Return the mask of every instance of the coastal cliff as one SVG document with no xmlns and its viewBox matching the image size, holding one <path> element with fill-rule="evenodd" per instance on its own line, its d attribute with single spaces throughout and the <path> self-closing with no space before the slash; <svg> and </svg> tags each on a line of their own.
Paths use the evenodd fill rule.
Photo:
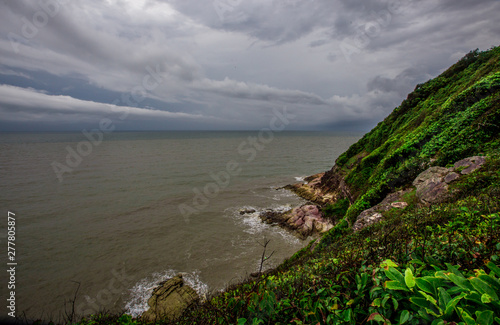
<svg viewBox="0 0 500 325">
<path fill-rule="evenodd" d="M 414 91 L 383 121 L 340 156 L 330 170 L 305 178 L 306 182 L 285 187 L 311 202 L 334 226 L 317 240 L 311 243 L 273 271 L 238 285 L 212 298 L 210 306 L 219 306 L 220 318 L 204 315 L 203 319 L 218 323 L 256 324 L 262 323 L 331 324 L 447 324 L 487 324 L 500 323 L 498 293 L 500 286 L 500 203 L 500 47 L 483 52 L 472 51 L 438 77 L 416 86 Z M 187 313 L 183 322 L 192 319 L 201 313 Z"/>
<path fill-rule="evenodd" d="M 194 302 L 180 315 L 176 315 L 176 324 L 393 324 L 500 324 L 500 171 L 500 47 L 483 52 L 472 51 L 438 77 L 418 85 L 392 113 L 338 158 L 330 170 L 307 178 L 304 183 L 290 185 L 285 187 L 311 202 L 283 218 L 270 215 L 262 217 L 267 222 L 281 223 L 285 227 L 308 224 L 304 237 L 313 229 L 325 233 L 275 269 L 214 294 L 205 301 Z M 315 229 L 320 217 L 330 224 L 327 228 Z"/>
</svg>

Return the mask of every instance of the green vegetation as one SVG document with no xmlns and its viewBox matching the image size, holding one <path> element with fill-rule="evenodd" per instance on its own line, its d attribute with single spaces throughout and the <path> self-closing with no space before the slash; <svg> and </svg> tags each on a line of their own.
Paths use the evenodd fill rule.
<svg viewBox="0 0 500 325">
<path fill-rule="evenodd" d="M 473 51 L 438 77 L 420 85 L 387 118 L 337 159 L 337 163 L 353 198 L 341 197 L 336 203 L 322 208 L 329 217 L 338 221 L 335 227 L 323 236 L 318 245 L 311 243 L 274 270 L 258 278 L 234 286 L 188 309 L 175 324 L 460 324 L 500 324 L 500 141 L 500 46 L 484 52 Z M 417 175 L 431 166 L 449 166 L 458 160 L 475 155 L 487 156 L 486 165 L 449 185 L 454 196 L 447 201 L 429 206 L 420 205 L 414 190 L 402 197 L 409 205 L 404 209 L 393 209 L 385 213 L 382 221 L 356 232 L 350 228 L 360 212 L 381 202 L 388 193 L 408 188 Z M 128 316 L 113 316 L 99 315 L 80 324 L 137 324 Z"/>
<path fill-rule="evenodd" d="M 348 199 L 346 198 L 342 198 L 344 199 L 338 199 L 336 203 L 329 205 L 322 209 L 323 214 L 327 217 L 335 220 L 344 216 L 349 208 L 350 203 Z"/>
</svg>

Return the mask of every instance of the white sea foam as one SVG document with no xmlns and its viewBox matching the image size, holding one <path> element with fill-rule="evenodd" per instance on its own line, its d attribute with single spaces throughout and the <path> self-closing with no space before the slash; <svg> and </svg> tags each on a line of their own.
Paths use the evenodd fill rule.
<svg viewBox="0 0 500 325">
<path fill-rule="evenodd" d="M 129 290 L 130 295 L 125 306 L 126 313 L 134 317 L 139 316 L 149 308 L 147 304 L 148 299 L 150 298 L 154 288 L 161 282 L 169 279 L 180 273 L 171 269 L 161 272 L 155 273 L 141 280 L 134 285 L 134 287 Z M 182 273 L 184 282 L 196 291 L 201 298 L 204 299 L 208 292 L 208 286 L 200 280 L 198 270 L 190 273 Z"/>
<path fill-rule="evenodd" d="M 254 235 L 260 234 L 270 230 L 274 233 L 279 235 L 288 242 L 298 243 L 300 240 L 294 236 L 288 231 L 278 227 L 274 227 L 263 222 L 262 221 L 259 216 L 263 212 L 267 211 L 286 212 L 293 207 L 289 204 L 274 204 L 266 208 L 259 208 L 251 206 L 245 206 L 234 208 L 235 207 L 226 209 L 226 212 L 241 224 L 245 226 L 244 232 Z M 255 212 L 241 214 L 240 211 L 250 211 L 255 209 Z"/>
<path fill-rule="evenodd" d="M 300 182 L 304 182 L 305 180 L 305 176 L 300 176 L 298 177 L 294 177 L 296 181 Z"/>
</svg>

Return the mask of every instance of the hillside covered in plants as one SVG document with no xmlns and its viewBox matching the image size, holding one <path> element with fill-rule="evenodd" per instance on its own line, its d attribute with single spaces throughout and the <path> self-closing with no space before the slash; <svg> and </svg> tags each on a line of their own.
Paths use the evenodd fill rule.
<svg viewBox="0 0 500 325">
<path fill-rule="evenodd" d="M 335 225 L 331 230 L 276 268 L 193 305 L 177 320 L 156 319 L 158 323 L 193 324 L 483 324 L 500 324 L 500 46 L 484 52 L 473 51 L 436 78 L 418 86 L 389 116 L 337 159 L 334 168 L 314 178 L 316 182 L 295 186 L 295 192 L 319 205 L 323 212 Z M 428 170 L 445 173 L 438 177 L 449 179 L 441 188 L 440 195 L 424 201 L 425 193 L 418 190 L 418 180 L 436 187 L 432 180 L 424 179 L 420 176 Z M 399 193 L 397 208 L 379 210 L 377 221 L 358 228 L 354 227 L 364 213 L 380 204 L 394 193 Z M 98 315 L 82 321 L 82 325 L 107 323 L 138 324 L 142 321 L 126 315 Z M 482 163 L 472 170 L 461 162 L 471 157 Z"/>
</svg>

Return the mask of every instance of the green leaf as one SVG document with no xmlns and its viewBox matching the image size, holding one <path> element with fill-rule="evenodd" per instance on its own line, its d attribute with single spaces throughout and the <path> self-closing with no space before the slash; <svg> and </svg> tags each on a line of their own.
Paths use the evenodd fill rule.
<svg viewBox="0 0 500 325">
<path fill-rule="evenodd" d="M 390 298 L 391 297 L 390 294 L 387 294 L 382 301 L 381 306 L 382 308 L 386 308 L 385 305 L 386 303 Z"/>
<path fill-rule="evenodd" d="M 408 310 L 404 310 L 401 312 L 399 324 L 403 324 L 409 320 L 410 314 Z"/>
<path fill-rule="evenodd" d="M 448 293 L 443 287 L 439 287 L 438 289 L 439 295 L 438 294 L 439 300 L 439 305 L 441 309 L 445 310 L 447 305 L 452 298 L 451 297 Z"/>
<path fill-rule="evenodd" d="M 399 306 L 399 305 L 398 301 L 394 298 L 392 298 L 392 301 L 394 306 L 394 310 L 397 310 Z"/>
<path fill-rule="evenodd" d="M 486 293 L 483 293 L 481 297 L 481 302 L 484 304 L 488 304 L 494 300 Z"/>
<path fill-rule="evenodd" d="M 491 288 L 497 292 L 500 292 L 500 282 L 499 280 L 495 278 L 493 274 L 489 274 L 491 275 L 480 275 L 477 277 L 487 283 Z"/>
<path fill-rule="evenodd" d="M 482 294 L 486 293 L 487 294 L 495 301 L 499 300 L 498 296 L 494 290 L 487 283 L 482 280 L 478 278 L 471 278 L 470 281 L 473 287 Z"/>
<path fill-rule="evenodd" d="M 418 288 L 421 289 L 421 290 L 431 294 L 434 292 L 434 289 L 431 283 L 428 281 L 422 278 L 417 278 L 415 281 Z"/>
<path fill-rule="evenodd" d="M 494 264 L 494 263 L 490 261 L 486 266 L 498 277 L 500 277 L 500 268 Z"/>
<path fill-rule="evenodd" d="M 476 325 L 475 321 L 468 312 L 463 309 L 459 307 L 457 307 L 457 308 L 459 312 L 460 317 L 465 321 L 467 325 Z"/>
<path fill-rule="evenodd" d="M 391 290 L 396 290 L 409 291 L 405 285 L 403 285 L 398 281 L 387 281 L 384 283 L 384 287 Z"/>
<path fill-rule="evenodd" d="M 367 322 L 370 321 L 374 321 L 386 323 L 386 320 L 378 313 L 372 313 L 367 320 Z"/>
<path fill-rule="evenodd" d="M 412 272 L 410 268 L 407 268 L 405 272 L 405 282 L 408 287 L 410 289 L 414 287 L 416 283 L 415 282 L 415 277 L 414 277 Z"/>
<path fill-rule="evenodd" d="M 422 308 L 428 308 L 432 307 L 432 304 L 427 300 L 423 298 L 413 297 L 411 297 L 410 300 L 412 303 Z"/>
<path fill-rule="evenodd" d="M 388 278 L 392 280 L 397 281 L 403 286 L 405 286 L 405 282 L 404 277 L 401 272 L 400 272 L 396 269 L 392 267 L 389 267 L 389 269 L 384 271 L 384 272 Z"/>
<path fill-rule="evenodd" d="M 445 324 L 443 320 L 439 319 L 435 319 L 431 324 L 432 325 L 441 325 Z"/>
<path fill-rule="evenodd" d="M 493 324 L 493 318 L 494 314 L 493 311 L 489 310 L 487 311 L 476 311 L 476 323 L 479 325 L 489 325 Z"/>
<path fill-rule="evenodd" d="M 246 324 L 247 320 L 246 318 L 240 318 L 237 320 L 238 324 L 238 325 L 242 325 Z"/>
<path fill-rule="evenodd" d="M 454 298 L 447 303 L 445 313 L 445 317 L 449 317 L 452 314 L 455 307 L 461 299 L 463 299 L 466 295 L 467 297 L 467 293 L 463 292 L 460 295 Z"/>
<path fill-rule="evenodd" d="M 447 275 L 449 279 L 449 280 L 453 282 L 453 283 L 461 288 L 465 289 L 469 291 L 473 291 L 475 289 L 474 288 L 469 281 L 465 278 L 461 276 L 458 276 L 454 274 L 449 274 Z"/>
<path fill-rule="evenodd" d="M 380 264 L 380 267 L 386 269 L 386 270 L 390 267 L 398 267 L 398 265 L 392 261 L 388 259 L 384 261 Z"/>
<path fill-rule="evenodd" d="M 371 306 L 376 307 L 381 307 L 381 298 L 376 298 L 371 304 Z"/>
</svg>

